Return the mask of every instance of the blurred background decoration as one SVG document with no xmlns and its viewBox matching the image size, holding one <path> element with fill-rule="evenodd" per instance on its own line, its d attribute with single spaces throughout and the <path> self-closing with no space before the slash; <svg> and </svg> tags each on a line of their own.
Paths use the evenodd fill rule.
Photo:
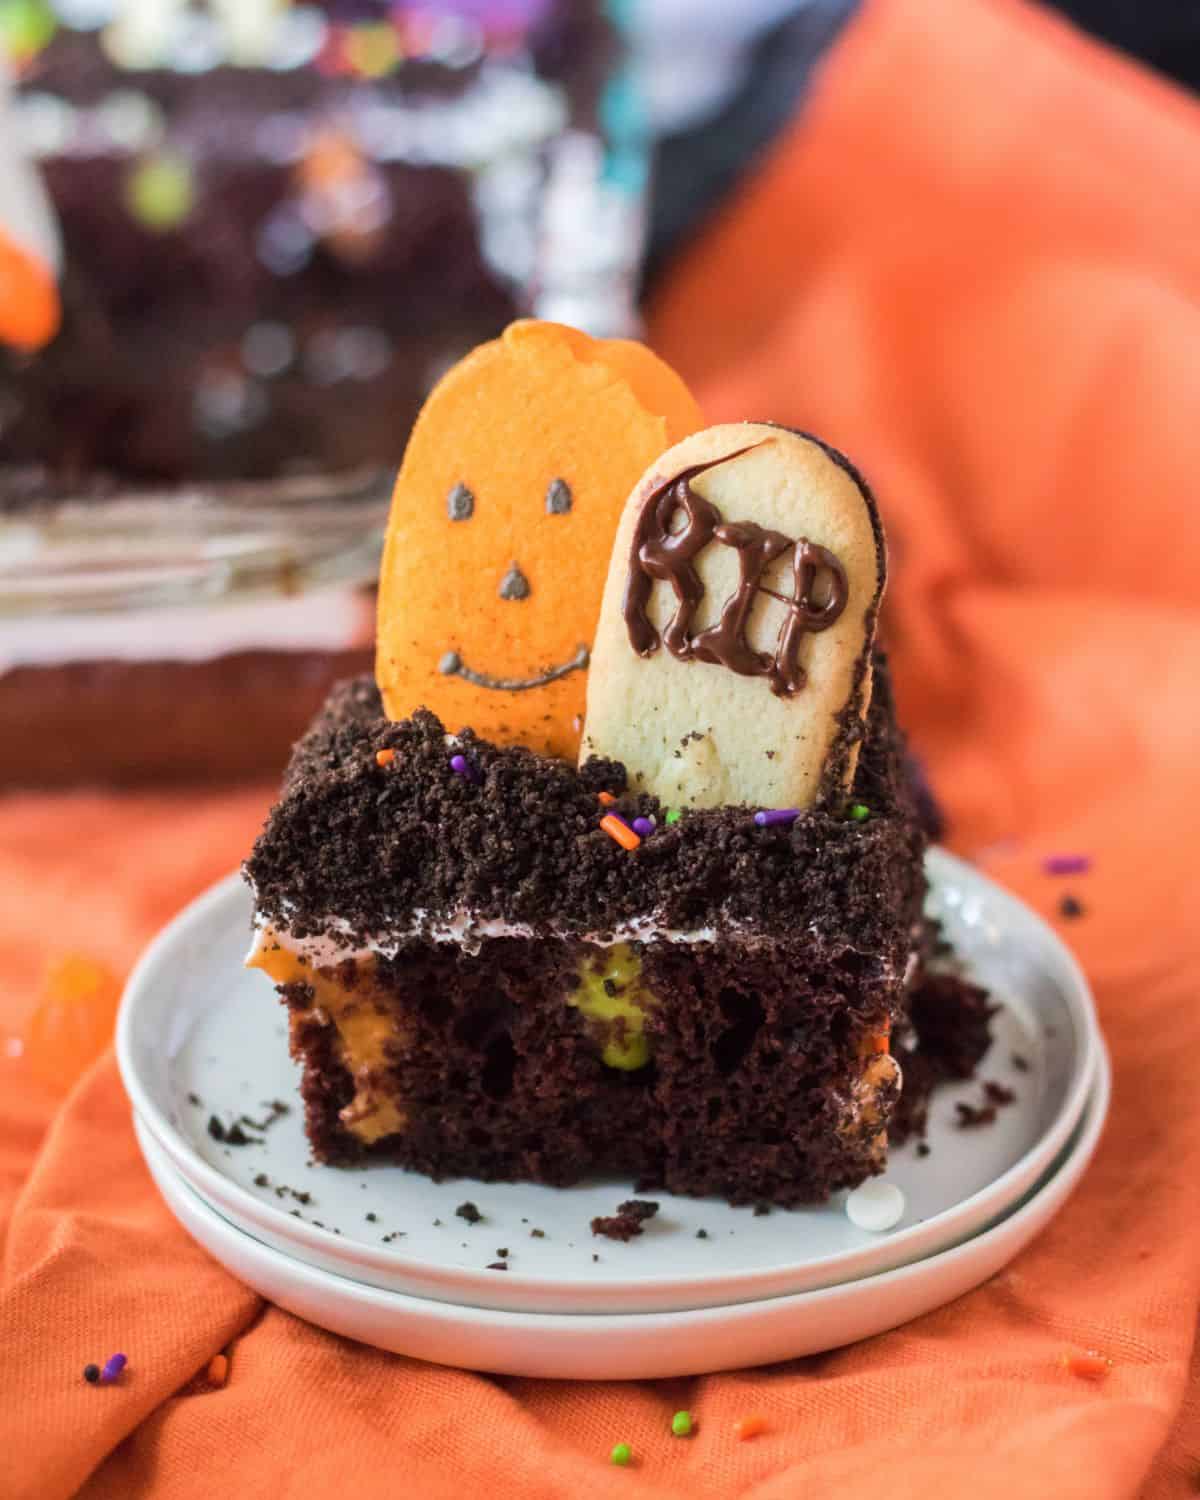
<svg viewBox="0 0 1200 1500">
<path fill-rule="evenodd" d="M 644 122 L 626 63 L 624 6 L 593 0 L 457 0 L 453 3 L 248 0 L 0 0 L 0 40 L 17 84 L 5 126 L 40 170 L 62 226 L 62 330 L 42 351 L 0 350 L 0 782 L 217 778 L 275 770 L 336 676 L 368 667 L 379 531 L 409 426 L 429 388 L 449 365 L 522 313 L 554 317 L 605 333 L 632 332 L 643 247 L 647 152 Z"/>
<path fill-rule="evenodd" d="M 336 676 L 369 666 L 378 533 L 410 423 L 433 382 L 461 354 L 523 313 L 559 319 L 602 336 L 637 331 L 639 296 L 708 221 L 802 104 L 815 68 L 858 7 L 844 0 L 349 0 L 0 0 L 0 54 L 15 82 L 3 129 L 39 169 L 62 227 L 61 332 L 38 353 L 0 347 L 0 785 L 163 778 L 211 780 L 274 772 Z M 1195 7 L 1114 0 L 1058 0 L 1064 14 L 1189 83 L 1200 77 L 1200 18 Z"/>
</svg>

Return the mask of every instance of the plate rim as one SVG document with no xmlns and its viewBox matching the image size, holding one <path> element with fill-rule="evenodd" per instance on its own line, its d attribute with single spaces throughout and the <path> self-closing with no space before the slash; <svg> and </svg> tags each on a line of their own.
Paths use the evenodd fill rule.
<svg viewBox="0 0 1200 1500">
<path fill-rule="evenodd" d="M 977 1233 L 1036 1183 L 1072 1136 L 1087 1105 L 1102 1043 L 1095 1003 L 1082 967 L 1060 935 L 1023 901 L 973 865 L 936 845 L 926 852 L 926 868 L 932 885 L 950 878 L 985 888 L 987 897 L 1033 929 L 1062 966 L 1070 983 L 1066 998 L 1075 1040 L 1074 1075 L 1050 1124 L 1020 1157 L 990 1182 L 942 1212 L 854 1250 L 752 1270 L 716 1271 L 682 1277 L 660 1272 L 605 1282 L 595 1294 L 609 1300 L 645 1300 L 664 1294 L 718 1299 L 742 1287 L 745 1301 L 789 1294 L 784 1288 L 768 1294 L 758 1284 L 802 1273 L 810 1291 L 898 1268 Z M 150 991 L 157 964 L 190 929 L 244 889 L 240 868 L 218 880 L 185 906 L 152 938 L 129 977 L 118 1014 L 116 1046 L 119 1069 L 132 1107 L 199 1196 L 325 1260 L 365 1264 L 378 1272 L 456 1291 L 461 1306 L 463 1296 L 491 1295 L 497 1280 L 482 1272 L 457 1267 L 451 1275 L 434 1263 L 342 1237 L 289 1216 L 207 1162 L 154 1101 L 135 1063 L 136 1022 L 143 995 Z M 581 1287 L 578 1279 L 514 1272 L 505 1281 L 504 1299 L 568 1298 Z M 396 1293 L 400 1295 L 431 1296 L 429 1292 Z"/>
<path fill-rule="evenodd" d="M 379 1288 L 432 1301 L 505 1310 L 581 1315 L 604 1310 L 584 1303 L 645 1303 L 641 1308 L 625 1305 L 621 1311 L 677 1311 L 753 1302 L 829 1288 L 895 1269 L 970 1240 L 1004 1217 L 1045 1178 L 1062 1151 L 1053 1152 L 1001 1200 L 950 1226 L 943 1222 L 950 1210 L 908 1227 L 914 1231 L 935 1228 L 902 1241 L 894 1254 L 899 1236 L 879 1237 L 854 1249 L 795 1263 L 684 1278 L 653 1273 L 640 1278 L 590 1283 L 561 1279 L 554 1281 L 513 1272 L 503 1283 L 464 1267 L 436 1278 L 428 1271 L 411 1279 L 421 1285 L 402 1286 L 404 1266 L 391 1263 L 373 1246 L 291 1218 L 284 1233 L 271 1214 L 246 1215 L 219 1194 L 207 1195 L 191 1172 L 190 1161 L 204 1161 L 193 1153 L 175 1153 L 143 1118 L 140 1123 L 188 1185 L 226 1221 L 258 1241 L 320 1269 Z M 241 1186 L 217 1171 L 217 1180 L 229 1189 Z M 314 1229 L 308 1244 L 299 1232 Z M 1095 1084 L 1095 1063 L 1087 1076 Z M 417 1259 L 414 1264 L 424 1269 L 429 1262 Z M 833 1266 L 835 1274 L 826 1274 L 821 1268 Z"/>
<path fill-rule="evenodd" d="M 1019 1255 L 1062 1209 L 1090 1167 L 1108 1121 L 1113 1074 L 1106 1048 L 1101 1043 L 1095 1080 L 1085 1115 L 1063 1154 L 1039 1183 L 1011 1212 L 975 1236 L 916 1261 L 849 1282 L 765 1299 L 684 1310 L 577 1314 L 486 1308 L 443 1302 L 381 1288 L 320 1268 L 267 1245 L 232 1224 L 190 1187 L 161 1146 L 151 1140 L 151 1154 L 144 1158 L 153 1181 L 175 1221 L 229 1272 L 269 1301 L 321 1328 L 329 1326 L 276 1300 L 274 1294 L 248 1282 L 207 1241 L 198 1237 L 180 1214 L 159 1177 L 160 1170 L 200 1220 L 209 1224 L 223 1241 L 248 1245 L 260 1276 L 269 1275 L 274 1263 L 316 1298 L 331 1296 L 365 1314 L 419 1317 L 426 1329 L 502 1333 L 514 1347 L 514 1335 L 544 1334 L 559 1342 L 549 1360 L 561 1360 L 561 1340 L 572 1336 L 648 1334 L 658 1340 L 681 1330 L 707 1334 L 729 1325 L 769 1318 L 778 1325 L 787 1314 L 830 1308 L 848 1300 L 873 1299 L 879 1305 L 897 1291 L 928 1279 L 944 1280 L 944 1272 L 967 1258 L 988 1260 L 987 1251 L 1001 1250 L 979 1276 L 913 1312 L 878 1324 L 847 1339 L 823 1341 L 819 1347 L 831 1349 L 877 1335 L 933 1311 L 983 1284 Z M 457 1367 L 538 1378 L 581 1379 L 647 1379 L 700 1374 L 746 1366 L 747 1360 L 705 1360 L 686 1369 L 673 1363 L 623 1374 L 549 1368 L 544 1353 L 535 1368 L 523 1354 L 517 1369 L 489 1359 L 487 1363 L 440 1360 L 427 1352 L 410 1354 L 393 1343 L 375 1343 L 374 1347 Z M 816 1345 L 790 1355 L 776 1351 L 760 1363 L 818 1352 Z M 371 1340 L 337 1327 L 329 1331 L 367 1343 Z M 139 1148 L 143 1147 L 144 1122 L 134 1122 Z"/>
</svg>

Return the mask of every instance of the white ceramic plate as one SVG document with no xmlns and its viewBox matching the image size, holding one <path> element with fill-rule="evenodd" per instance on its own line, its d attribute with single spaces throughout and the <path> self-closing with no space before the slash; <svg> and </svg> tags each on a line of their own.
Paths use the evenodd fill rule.
<svg viewBox="0 0 1200 1500">
<path fill-rule="evenodd" d="M 878 1334 L 954 1300 L 998 1272 L 1046 1225 L 1075 1187 L 1095 1151 L 1107 1111 L 1110 1085 L 1107 1057 L 1099 1050 L 1095 1081 L 1079 1131 L 1039 1186 L 998 1223 L 965 1243 L 904 1267 L 834 1287 L 756 1302 L 668 1313 L 563 1315 L 476 1309 L 389 1292 L 318 1269 L 259 1242 L 221 1217 L 185 1181 L 142 1123 L 134 1121 L 148 1165 L 168 1205 L 185 1228 L 236 1276 L 289 1312 L 336 1333 L 387 1350 L 445 1364 L 516 1376 L 600 1380 L 675 1377 L 774 1362 L 820 1352 Z"/>
<path fill-rule="evenodd" d="M 264 977 L 240 967 L 249 931 L 250 898 L 236 876 L 219 884 L 185 911 L 152 945 L 130 980 L 118 1026 L 118 1055 L 127 1090 L 142 1121 L 191 1186 L 220 1213 L 253 1235 L 311 1264 L 395 1291 L 473 1306 L 548 1312 L 642 1312 L 725 1305 L 833 1285 L 916 1260 L 978 1232 L 1026 1193 L 1057 1157 L 1080 1118 L 1094 1071 L 1099 1038 L 1087 985 L 1069 952 L 1039 918 L 972 868 L 939 850 L 930 853 L 931 905 L 978 977 L 1006 1002 L 981 1076 L 1011 1085 L 1018 1098 L 985 1130 L 958 1130 L 953 1104 L 982 1097 L 978 1082 L 939 1092 L 932 1107 L 931 1154 L 922 1160 L 911 1146 L 895 1154 L 887 1176 L 906 1193 L 907 1211 L 898 1228 L 882 1237 L 857 1229 L 847 1220 L 841 1195 L 822 1207 L 758 1216 L 715 1200 L 656 1195 L 662 1207 L 642 1237 L 625 1246 L 593 1238 L 588 1225 L 632 1193 L 629 1181 L 591 1182 L 566 1190 L 527 1184 L 441 1183 L 385 1165 L 349 1171 L 310 1164 L 298 1108 L 265 1131 L 262 1144 L 232 1148 L 209 1138 L 208 1117 L 261 1116 L 264 1100 L 296 1100 L 296 1072 L 287 1055 L 285 1017 Z M 474 1201 L 486 1217 L 472 1227 L 454 1214 L 464 1200 Z M 507 1249 L 508 1273 L 486 1269 Z M 1013 1054 L 1026 1060 L 1029 1071 L 1016 1071 Z"/>
</svg>

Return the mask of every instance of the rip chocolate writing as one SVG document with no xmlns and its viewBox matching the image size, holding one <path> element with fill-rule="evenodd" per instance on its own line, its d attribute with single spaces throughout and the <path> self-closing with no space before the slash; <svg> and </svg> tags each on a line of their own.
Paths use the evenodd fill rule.
<svg viewBox="0 0 1200 1500">
<path fill-rule="evenodd" d="M 648 656 L 659 648 L 660 635 L 645 612 L 655 581 L 668 582 L 676 596 L 676 607 L 660 638 L 674 657 L 722 665 L 741 675 L 767 677 L 774 694 L 790 698 L 803 688 L 808 677 L 798 661 L 804 635 L 823 631 L 835 623 L 847 606 L 848 586 L 844 567 L 833 552 L 804 538 L 794 539 L 750 521 L 725 522 L 718 508 L 691 487 L 692 478 L 752 450 L 745 448 L 716 460 L 689 468 L 651 492 L 644 503 L 635 525 L 623 611 L 630 642 L 639 655 Z M 700 554 L 713 541 L 737 552 L 739 575 L 736 591 L 724 602 L 717 623 L 693 634 L 693 619 L 706 590 L 695 565 Z M 766 593 L 784 605 L 785 613 L 773 654 L 753 649 L 746 637 L 747 623 L 758 593 Z M 771 563 L 792 549 L 793 592 L 789 596 L 766 587 L 761 580 Z M 826 579 L 825 600 L 817 604 L 817 583 Z"/>
</svg>

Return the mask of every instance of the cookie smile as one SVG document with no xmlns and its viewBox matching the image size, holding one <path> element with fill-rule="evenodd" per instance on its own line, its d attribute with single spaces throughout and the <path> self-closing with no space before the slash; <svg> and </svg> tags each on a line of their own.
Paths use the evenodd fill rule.
<svg viewBox="0 0 1200 1500">
<path fill-rule="evenodd" d="M 528 678 L 499 678 L 475 671 L 466 665 L 458 652 L 452 650 L 445 653 L 439 661 L 438 668 L 443 675 L 452 676 L 456 675 L 478 687 L 500 691 L 519 691 L 543 686 L 567 676 L 574 671 L 585 669 L 589 663 L 590 651 L 587 645 L 581 644 L 571 658 L 565 663 L 545 670 L 539 674 Z"/>
</svg>

